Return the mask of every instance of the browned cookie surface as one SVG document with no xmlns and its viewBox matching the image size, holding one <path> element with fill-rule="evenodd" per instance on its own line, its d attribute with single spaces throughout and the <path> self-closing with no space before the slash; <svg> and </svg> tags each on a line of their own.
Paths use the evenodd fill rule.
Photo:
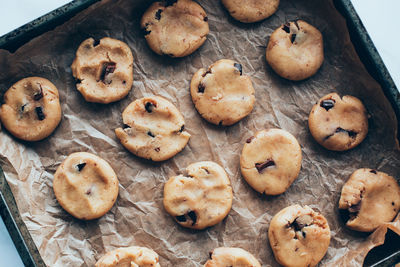
<svg viewBox="0 0 400 267">
<path fill-rule="evenodd" d="M 228 266 L 233 267 L 261 267 L 261 265 L 257 259 L 250 253 L 245 250 L 240 248 L 228 247 L 220 247 L 214 249 L 210 254 L 210 259 L 205 263 L 204 267 L 224 267 Z"/>
<path fill-rule="evenodd" d="M 274 14 L 278 8 L 280 0 L 222 0 L 223 4 L 229 12 L 232 17 L 242 22 L 247 23 L 256 22 L 267 18 Z"/>
<path fill-rule="evenodd" d="M 94 267 L 156 267 L 160 267 L 158 254 L 152 250 L 144 247 L 131 246 L 133 247 L 119 248 L 109 252 L 99 259 Z"/>
</svg>

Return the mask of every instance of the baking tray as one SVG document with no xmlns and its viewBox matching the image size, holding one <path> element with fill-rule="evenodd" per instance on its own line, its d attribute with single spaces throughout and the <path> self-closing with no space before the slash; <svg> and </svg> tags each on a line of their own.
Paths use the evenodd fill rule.
<svg viewBox="0 0 400 267">
<path fill-rule="evenodd" d="M 352 42 L 361 60 L 372 77 L 377 80 L 382 87 L 395 112 L 399 123 L 400 113 L 400 94 L 373 43 L 350 1 L 351 0 L 333 0 L 336 7 L 346 20 Z M 20 216 L 13 196 L 4 176 L 3 172 L 0 167 L 0 201 L 1 215 L 15 245 L 25 266 L 45 266 L 43 261 L 27 229 Z M 70 3 L 63 6 L 17 29 L 1 37 L 0 38 L 0 49 L 5 49 L 11 52 L 15 51 L 26 42 L 48 31 L 65 22 L 76 14 L 99 0 L 75 0 Z M 385 244 L 375 248 L 368 254 L 364 262 L 364 266 L 393 266 L 400 261 L 400 237 L 388 230 Z"/>
</svg>

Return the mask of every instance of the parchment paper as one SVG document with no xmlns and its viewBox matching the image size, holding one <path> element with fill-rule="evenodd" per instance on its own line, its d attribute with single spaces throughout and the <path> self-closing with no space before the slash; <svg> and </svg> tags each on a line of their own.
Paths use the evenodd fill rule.
<svg viewBox="0 0 400 267">
<path fill-rule="evenodd" d="M 379 85 L 370 77 L 362 65 L 351 44 L 345 22 L 329 0 L 282 0 L 278 12 L 264 22 L 246 25 L 233 21 L 217 0 L 199 0 L 209 16 L 210 33 L 205 44 L 193 54 L 182 59 L 172 59 L 156 55 L 148 47 L 139 27 L 140 16 L 150 3 L 146 1 L 120 0 L 97 3 L 61 26 L 31 41 L 13 54 L 0 50 L 0 85 L 3 92 L 21 78 L 36 75 L 50 79 L 59 89 L 63 115 L 61 123 L 54 133 L 42 142 L 30 143 L 17 141 L 4 128 L 0 133 L 0 161 L 17 202 L 19 210 L 46 264 L 50 266 L 92 266 L 106 252 L 118 247 L 135 245 L 151 247 L 159 254 L 162 266 L 201 266 L 207 260 L 209 251 L 218 246 L 234 246 L 244 248 L 256 256 L 264 266 L 277 266 L 267 239 L 267 232 L 270 220 L 282 208 L 297 203 L 310 206 L 319 211 L 328 219 L 332 236 L 329 249 L 321 264 L 335 266 L 359 266 L 368 250 L 383 240 L 387 225 L 383 226 L 372 235 L 356 233 L 345 228 L 337 208 L 342 186 L 354 170 L 363 167 L 375 168 L 400 178 L 400 154 L 396 148 L 395 136 L 397 125 L 395 116 Z M 230 177 L 234 193 L 233 208 L 224 221 L 204 231 L 193 231 L 182 228 L 165 212 L 162 202 L 164 184 L 168 177 L 182 172 L 187 165 L 200 160 L 211 160 L 223 165 Z M 113 131 L 122 124 L 121 112 L 132 100 L 149 95 L 160 95 L 170 100 L 181 110 L 186 122 L 185 127 L 192 136 L 186 148 L 172 159 L 162 163 L 152 163 L 133 156 L 120 145 Z M 52 188 L 53 173 L 70 152 L 87 151 L 96 154 L 108 161 L 117 173 L 120 183 L 119 197 L 112 210 L 100 219 L 86 222 L 77 220 L 65 212 L 56 201 Z M 105 105 L 86 103 L 76 89 L 70 68 L 76 49 L 83 40 L 91 36 L 98 38 L 108 36 L 126 41 L 134 53 L 134 84 L 131 92 L 125 99 L 113 104 Z M 244 73 L 251 76 L 256 92 L 256 104 L 252 114 L 234 126 L 222 128 L 211 125 L 201 118 L 195 109 L 189 94 L 189 81 L 198 68 L 205 67 L 222 58 L 234 59 L 242 64 Z M 295 135 L 302 147 L 303 157 L 301 175 L 284 194 L 274 197 L 263 196 L 251 189 L 240 175 L 239 158 L 244 141 L 259 130 L 270 127 L 281 127 Z M 303 82 L 291 82 L 278 77 L 265 62 L 265 48 L 270 35 L 281 23 L 298 18 L 305 19 L 323 32 L 326 57 L 323 66 L 315 76 Z M 342 153 L 327 151 L 314 141 L 308 130 L 307 119 L 313 104 L 322 96 L 333 91 L 362 98 L 371 116 L 368 136 L 358 148 Z M 400 234 L 400 222 L 388 224 Z"/>
</svg>

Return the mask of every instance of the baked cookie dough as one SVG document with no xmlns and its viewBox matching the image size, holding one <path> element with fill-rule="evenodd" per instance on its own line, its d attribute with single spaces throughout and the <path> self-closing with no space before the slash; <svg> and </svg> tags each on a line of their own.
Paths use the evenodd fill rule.
<svg viewBox="0 0 400 267">
<path fill-rule="evenodd" d="M 317 142 L 324 147 L 330 150 L 339 151 L 344 151 L 354 148 L 362 142 L 368 133 L 368 117 L 366 109 L 360 100 L 352 96 L 345 96 L 341 97 L 335 93 L 331 93 L 321 98 L 313 107 L 309 116 L 309 128 L 312 135 Z"/>
<path fill-rule="evenodd" d="M 124 127 L 115 129 L 115 132 L 122 145 L 131 152 L 137 156 L 154 161 L 163 161 L 172 157 L 181 151 L 185 147 L 189 140 L 190 134 L 184 130 L 184 118 L 175 106 L 167 100 L 161 97 L 155 96 L 138 99 L 133 102 L 123 111 L 122 116 Z"/>
<path fill-rule="evenodd" d="M 327 221 L 324 216 L 307 206 L 302 207 L 296 204 L 285 208 L 276 214 L 271 221 L 268 233 L 268 238 L 276 260 L 280 264 L 287 267 L 302 266 L 315 266 L 319 263 L 326 253 L 330 242 L 330 229 Z"/>
<path fill-rule="evenodd" d="M 345 225 L 353 230 L 364 232 L 370 232 L 374 230 L 379 226 L 385 223 L 392 221 L 398 213 L 400 209 L 400 188 L 396 180 L 388 174 L 371 169 L 363 168 L 355 171 L 350 177 L 343 187 L 339 203 L 339 209 L 344 210 L 348 213 L 349 218 Z"/>
<path fill-rule="evenodd" d="M 187 175 L 182 175 L 171 177 L 164 186 L 164 196 L 163 203 L 166 210 L 181 225 L 188 228 L 197 229 L 203 229 L 216 224 L 223 220 L 228 214 L 231 209 L 233 196 L 230 181 L 224 169 L 216 163 L 208 161 L 204 161 L 191 164 L 186 168 Z"/>
<path fill-rule="evenodd" d="M 266 60 L 275 72 L 280 76 L 286 79 L 296 81 L 303 80 L 310 77 L 316 73 L 322 64 L 324 59 L 323 40 L 321 33 L 313 26 L 301 20 L 295 21 L 281 25 L 278 29 L 274 31 L 270 38 L 266 51 Z"/>
<path fill-rule="evenodd" d="M 219 247 L 210 252 L 210 259 L 205 263 L 204 267 L 224 267 L 228 266 L 233 267 L 261 267 L 261 265 L 255 257 L 247 251 L 240 248 L 226 247 Z"/>
<path fill-rule="evenodd" d="M 302 154 L 300 145 L 294 136 L 286 131 L 279 129 L 269 129 L 257 132 L 253 137 L 248 138 L 243 148 L 240 160 L 241 172 L 243 176 L 250 186 L 257 191 L 269 195 L 274 195 L 283 194 L 298 176 L 301 168 Z"/>
<path fill-rule="evenodd" d="M 260 21 L 269 17 L 276 12 L 278 8 L 280 0 L 222 0 L 223 4 L 233 18 L 244 23 L 250 23 Z"/>
<path fill-rule="evenodd" d="M 117 198 L 118 194 L 118 179 L 112 167 L 103 159 L 93 154 L 85 152 L 77 152 L 69 155 L 58 168 L 54 176 L 53 185 L 54 192 L 57 199 L 61 206 L 69 213 L 78 219 L 87 220 L 95 219 L 101 217 L 111 209 Z"/>
<path fill-rule="evenodd" d="M 76 56 L 71 67 L 73 76 L 77 79 L 78 83 L 76 85 L 77 89 L 82 95 L 86 101 L 106 104 L 117 101 L 125 97 L 131 90 L 133 82 L 133 58 L 132 53 L 128 45 L 121 41 L 106 37 L 97 42 L 92 38 L 87 39 L 81 43 L 76 53 Z"/>
<path fill-rule="evenodd" d="M 250 77 L 242 74 L 242 65 L 231 60 L 225 59 L 217 61 L 207 69 L 202 68 L 197 71 L 192 78 L 190 87 L 192 99 L 197 110 L 204 119 L 214 124 L 227 126 L 235 123 L 247 116 L 252 110 L 255 102 L 254 91 Z"/>
<path fill-rule="evenodd" d="M 119 248 L 109 252 L 99 259 L 94 267 L 120 267 L 124 266 L 129 267 L 160 267 L 158 254 L 152 250 L 144 247 L 132 246 L 133 247 Z"/>
<path fill-rule="evenodd" d="M 208 18 L 203 8 L 198 4 L 191 0 L 169 0 L 156 2 L 151 5 L 144 14 L 141 20 L 141 24 L 147 43 L 154 52 L 160 55 L 167 55 L 173 57 L 183 57 L 192 53 L 200 47 L 205 42 L 207 34 L 209 33 Z"/>
<path fill-rule="evenodd" d="M 0 109 L 0 119 L 5 128 L 14 136 L 22 140 L 29 141 L 38 141 L 44 139 L 52 133 L 58 125 L 61 119 L 61 110 L 58 91 L 54 84 L 45 78 L 37 77 L 28 77 L 17 82 L 8 89 L 4 95 L 4 103 Z"/>
</svg>

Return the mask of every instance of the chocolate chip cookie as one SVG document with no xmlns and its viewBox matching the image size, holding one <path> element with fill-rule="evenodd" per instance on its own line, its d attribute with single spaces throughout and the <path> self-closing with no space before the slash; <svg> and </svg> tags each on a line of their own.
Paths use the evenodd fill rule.
<svg viewBox="0 0 400 267">
<path fill-rule="evenodd" d="M 133 58 L 132 53 L 128 45 L 121 41 L 106 37 L 97 42 L 92 38 L 87 39 L 81 43 L 76 53 L 76 56 L 71 67 L 73 76 L 77 79 L 76 88 L 88 102 L 93 102 L 106 104 L 117 101 L 125 97 L 131 90 L 133 82 Z"/>
<path fill-rule="evenodd" d="M 216 163 L 207 161 L 190 164 L 186 169 L 187 175 L 172 176 L 164 186 L 164 197 L 163 201 L 166 211 L 181 225 L 188 228 L 199 229 L 203 229 L 216 224 L 223 220 L 228 214 L 231 208 L 233 196 L 230 181 L 224 169 Z"/>
<path fill-rule="evenodd" d="M 200 47 L 205 42 L 207 34 L 209 33 L 208 18 L 203 8 L 198 4 L 191 0 L 168 0 L 153 3 L 144 14 L 141 20 L 141 24 L 147 43 L 154 52 L 160 55 L 167 55 L 173 57 L 183 57 L 192 53 Z"/>
<path fill-rule="evenodd" d="M 57 199 L 61 206 L 69 213 L 78 219 L 87 220 L 95 219 L 101 217 L 111 209 L 117 198 L 118 194 L 118 179 L 112 167 L 103 159 L 93 154 L 85 152 L 77 152 L 69 155 L 58 168 L 54 176 L 53 185 L 54 192 Z"/>
<path fill-rule="evenodd" d="M 298 176 L 301 168 L 301 163 L 302 157 L 301 148 L 298 142 L 294 136 L 286 131 L 279 129 L 270 129 L 257 132 L 253 137 L 248 138 L 243 148 L 240 160 L 241 172 L 243 176 L 252 188 L 259 192 L 269 195 L 277 195 L 285 192 L 288 188 Z"/>
<path fill-rule="evenodd" d="M 316 73 L 322 64 L 324 59 L 323 42 L 322 35 L 319 30 L 302 20 L 298 20 L 296 21 L 287 23 L 282 25 L 274 31 L 270 38 L 266 51 L 266 57 L 267 61 L 274 71 L 280 76 L 286 79 L 296 81 L 303 80 L 310 77 Z"/>
<path fill-rule="evenodd" d="M 240 248 L 226 247 L 219 247 L 210 252 L 210 259 L 205 263 L 204 267 L 224 267 L 228 266 L 233 267 L 261 267 L 261 265 L 258 261 L 253 255 L 246 251 Z"/>
<path fill-rule="evenodd" d="M 341 97 L 335 93 L 331 93 L 321 98 L 313 107 L 309 116 L 309 128 L 312 135 L 317 142 L 324 147 L 330 150 L 339 151 L 344 151 L 354 148 L 362 142 L 368 133 L 368 117 L 366 109 L 360 100 L 352 96 L 345 96 Z"/>
<path fill-rule="evenodd" d="M 355 171 L 350 177 L 343 187 L 339 203 L 339 209 L 344 210 L 344 214 L 348 219 L 345 225 L 353 230 L 364 232 L 370 232 L 374 230 L 379 226 L 385 223 L 392 221 L 398 213 L 400 209 L 400 188 L 396 180 L 388 174 L 371 169 L 363 168 Z"/>
<path fill-rule="evenodd" d="M 243 74 L 242 65 L 234 61 L 226 59 L 222 59 L 217 61 L 207 69 L 199 69 L 193 76 L 190 87 L 191 92 L 191 96 L 197 110 L 204 119 L 214 124 L 227 126 L 235 123 L 247 116 L 252 110 L 255 102 L 254 91 L 250 77 Z"/>
<path fill-rule="evenodd" d="M 237 20 L 246 23 L 250 23 L 260 21 L 269 17 L 277 11 L 279 4 L 280 0 L 222 0 L 222 2 L 225 7 L 229 12 L 231 16 Z"/>
<path fill-rule="evenodd" d="M 138 99 L 133 102 L 123 111 L 122 116 L 124 125 L 123 128 L 117 128 L 115 132 L 122 145 L 131 152 L 137 156 L 154 161 L 163 161 L 172 157 L 181 151 L 189 141 L 190 135 L 184 128 L 185 123 L 182 115 L 176 107 L 169 101 L 161 97 L 154 96 Z"/>
<path fill-rule="evenodd" d="M 152 250 L 144 247 L 131 246 L 133 247 L 119 248 L 109 252 L 99 259 L 94 267 L 117 267 L 121 266 L 134 267 L 160 267 L 158 254 Z"/>
<path fill-rule="evenodd" d="M 38 141 L 44 139 L 52 133 L 58 125 L 61 119 L 61 110 L 58 91 L 54 84 L 45 78 L 37 77 L 28 77 L 17 82 L 8 89 L 4 95 L 4 103 L 0 109 L 0 118 L 3 125 L 13 136 L 26 141 Z"/>
<path fill-rule="evenodd" d="M 303 207 L 297 204 L 285 208 L 276 214 L 271 221 L 268 233 L 268 238 L 276 260 L 280 264 L 287 267 L 294 266 L 315 266 L 319 263 L 326 253 L 330 242 L 330 229 L 327 221 L 324 216 L 307 206 Z"/>
</svg>

